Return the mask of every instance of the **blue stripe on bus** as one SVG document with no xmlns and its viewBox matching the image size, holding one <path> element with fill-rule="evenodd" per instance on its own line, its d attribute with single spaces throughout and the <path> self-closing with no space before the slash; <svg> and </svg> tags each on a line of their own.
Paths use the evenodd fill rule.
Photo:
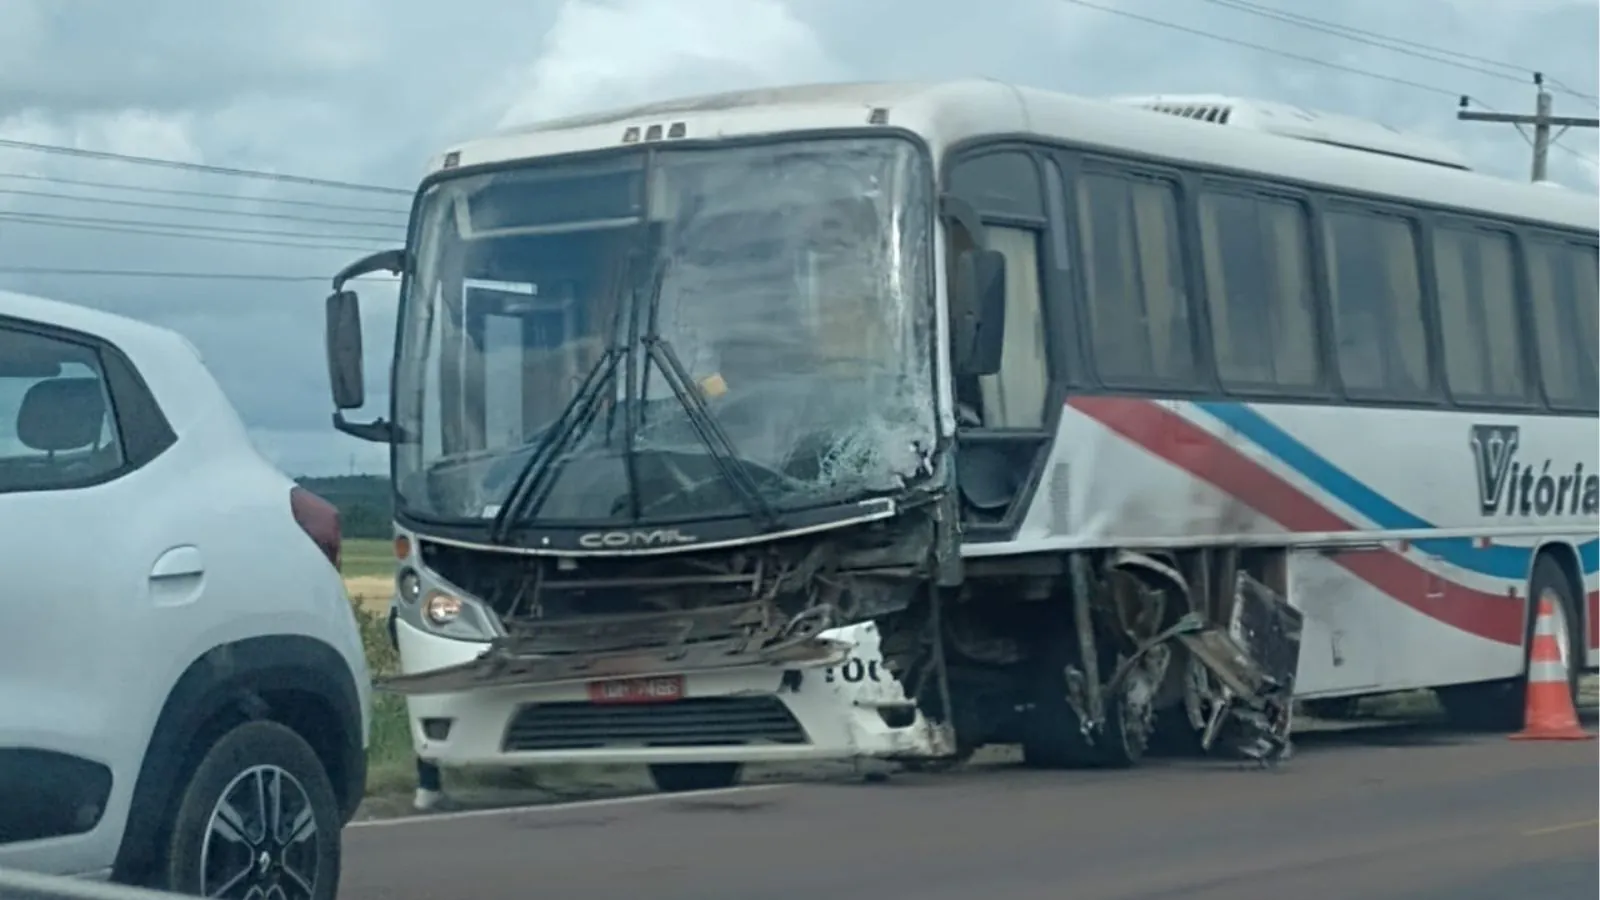
<svg viewBox="0 0 1600 900">
<path fill-rule="evenodd" d="M 1253 442 L 1383 530 L 1434 530 L 1438 527 L 1386 498 L 1315 452 L 1252 409 L 1237 403 L 1201 403 L 1194 405 Z M 1482 548 L 1474 547 L 1472 538 L 1437 538 L 1412 541 L 1415 547 L 1461 569 L 1506 580 L 1519 580 L 1527 577 L 1532 549 L 1498 545 Z M 1587 576 L 1600 568 L 1600 538 L 1577 545 L 1580 567 Z"/>
</svg>

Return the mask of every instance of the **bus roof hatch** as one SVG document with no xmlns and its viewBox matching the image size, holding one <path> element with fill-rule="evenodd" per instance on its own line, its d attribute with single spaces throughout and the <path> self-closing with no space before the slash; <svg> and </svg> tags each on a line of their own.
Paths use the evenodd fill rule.
<svg viewBox="0 0 1600 900">
<path fill-rule="evenodd" d="M 1115 98 L 1110 101 L 1118 105 L 1139 107 L 1184 118 L 1326 144 L 1471 172 L 1471 167 L 1465 157 L 1443 143 L 1424 136 L 1404 133 L 1377 122 L 1345 115 L 1305 109 L 1291 104 L 1218 95 L 1157 95 Z"/>
</svg>

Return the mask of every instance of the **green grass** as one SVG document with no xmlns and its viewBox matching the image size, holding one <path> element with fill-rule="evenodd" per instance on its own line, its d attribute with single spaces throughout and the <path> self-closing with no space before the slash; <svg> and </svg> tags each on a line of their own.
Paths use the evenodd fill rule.
<svg viewBox="0 0 1600 900">
<path fill-rule="evenodd" d="M 402 697 L 377 691 L 373 697 L 372 720 L 368 752 L 368 796 L 404 792 L 415 787 L 414 757 L 406 708 Z M 354 607 L 370 669 L 375 678 L 393 674 L 398 670 L 398 656 L 388 639 L 385 614 L 356 603 Z"/>
<path fill-rule="evenodd" d="M 341 572 L 346 578 L 379 576 L 384 577 L 392 575 L 395 568 L 393 541 L 387 540 L 358 538 L 344 540 L 342 547 Z"/>
</svg>

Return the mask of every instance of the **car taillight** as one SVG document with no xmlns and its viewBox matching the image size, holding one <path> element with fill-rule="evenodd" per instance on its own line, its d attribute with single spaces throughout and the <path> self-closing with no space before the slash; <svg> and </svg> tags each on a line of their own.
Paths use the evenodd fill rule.
<svg viewBox="0 0 1600 900">
<path fill-rule="evenodd" d="M 292 514 L 299 525 L 329 560 L 336 569 L 341 568 L 342 539 L 339 512 L 335 506 L 313 493 L 296 485 L 291 489 L 290 498 Z"/>
</svg>

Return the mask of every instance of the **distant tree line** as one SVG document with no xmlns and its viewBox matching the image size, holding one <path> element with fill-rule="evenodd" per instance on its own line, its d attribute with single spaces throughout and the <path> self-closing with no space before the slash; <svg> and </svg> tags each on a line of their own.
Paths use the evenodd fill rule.
<svg viewBox="0 0 1600 900">
<path fill-rule="evenodd" d="M 385 477 L 373 475 L 351 475 L 326 477 L 303 477 L 296 479 L 298 484 L 333 504 L 340 512 L 343 535 L 348 538 L 389 539 L 393 534 L 392 508 L 389 482 Z"/>
</svg>

